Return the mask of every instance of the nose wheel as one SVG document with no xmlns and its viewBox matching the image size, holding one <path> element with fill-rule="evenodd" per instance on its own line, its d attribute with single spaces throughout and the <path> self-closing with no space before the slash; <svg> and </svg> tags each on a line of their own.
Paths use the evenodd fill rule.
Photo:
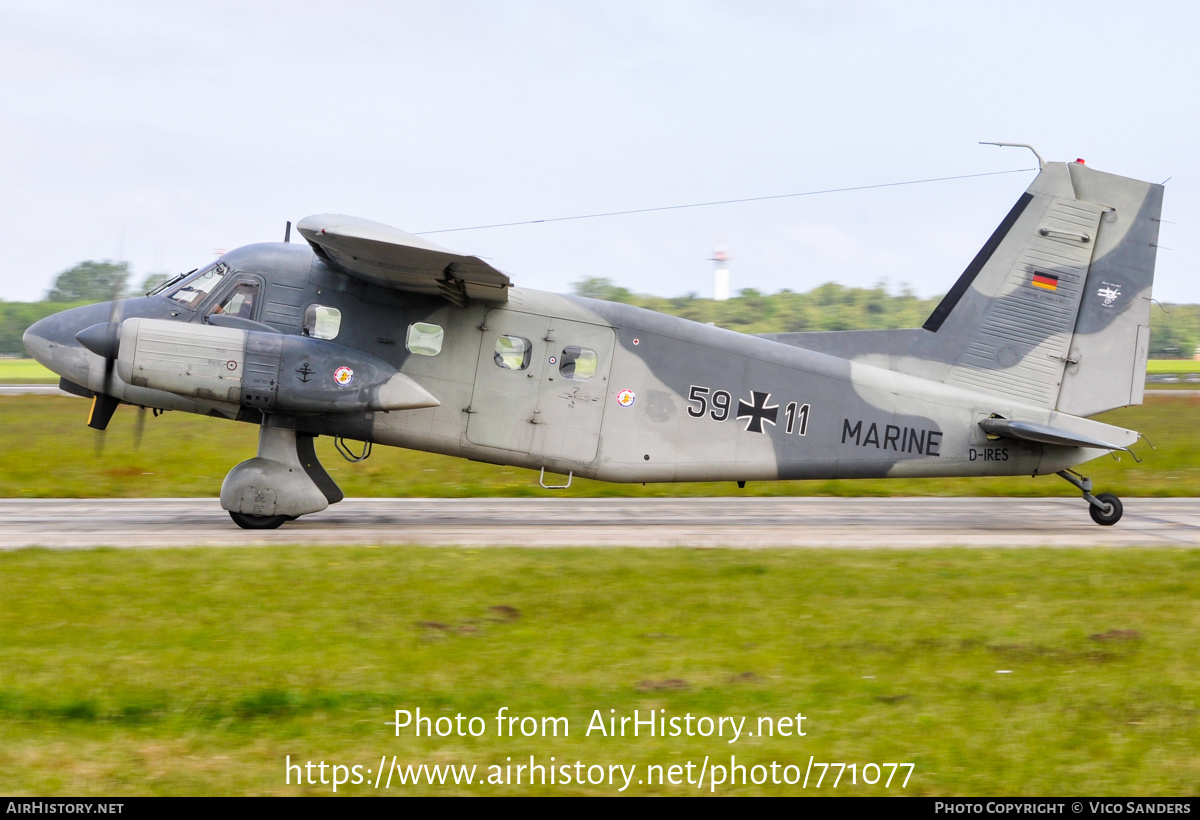
<svg viewBox="0 0 1200 820">
<path fill-rule="evenodd" d="M 1092 494 L 1093 482 L 1089 479 L 1069 471 L 1062 471 L 1056 474 L 1080 490 L 1084 498 L 1089 504 L 1089 512 L 1094 522 L 1103 526 L 1110 526 L 1116 523 L 1121 519 L 1123 512 L 1123 506 L 1121 501 L 1116 495 L 1109 493 Z"/>
</svg>

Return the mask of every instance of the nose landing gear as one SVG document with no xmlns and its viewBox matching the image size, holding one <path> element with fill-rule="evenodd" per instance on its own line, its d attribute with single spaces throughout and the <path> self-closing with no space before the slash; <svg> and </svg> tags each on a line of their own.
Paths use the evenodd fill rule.
<svg viewBox="0 0 1200 820">
<path fill-rule="evenodd" d="M 1063 470 L 1056 474 L 1080 490 L 1084 498 L 1089 504 L 1089 512 L 1093 520 L 1103 526 L 1110 526 L 1116 523 L 1121 519 L 1123 512 L 1123 504 L 1116 495 L 1109 493 L 1091 494 L 1093 484 L 1091 480 L 1067 470 Z"/>
</svg>

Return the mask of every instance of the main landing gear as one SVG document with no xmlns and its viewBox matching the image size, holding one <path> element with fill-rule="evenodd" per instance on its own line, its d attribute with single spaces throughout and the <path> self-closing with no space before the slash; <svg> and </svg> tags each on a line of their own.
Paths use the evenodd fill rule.
<svg viewBox="0 0 1200 820">
<path fill-rule="evenodd" d="M 257 456 L 238 465 L 226 476 L 221 489 L 221 503 L 239 527 L 259 530 L 274 529 L 302 515 L 322 510 L 342 500 L 343 494 L 317 459 L 313 443 L 314 437 L 283 426 L 287 421 L 270 418 L 261 426 Z"/>
<path fill-rule="evenodd" d="M 1095 522 L 1103 526 L 1111 526 L 1119 521 L 1123 513 L 1123 506 L 1120 500 L 1116 495 L 1109 493 L 1101 493 L 1097 495 L 1092 495 L 1093 484 L 1091 480 L 1065 469 L 1056 474 L 1080 490 L 1084 498 L 1089 504 L 1089 513 Z"/>
</svg>

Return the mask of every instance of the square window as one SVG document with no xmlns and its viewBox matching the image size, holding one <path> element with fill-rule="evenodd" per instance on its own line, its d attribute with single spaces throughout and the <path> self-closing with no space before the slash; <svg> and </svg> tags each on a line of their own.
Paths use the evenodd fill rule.
<svg viewBox="0 0 1200 820">
<path fill-rule="evenodd" d="M 495 364 L 502 368 L 512 370 L 523 370 L 529 367 L 531 356 L 531 344 L 529 340 L 521 337 L 500 336 L 496 343 L 494 357 Z"/>
<path fill-rule="evenodd" d="M 307 335 L 315 338 L 329 340 L 336 338 L 340 330 L 341 314 L 339 309 L 318 305 L 309 305 L 305 312 L 303 328 Z"/>
<path fill-rule="evenodd" d="M 581 381 L 587 381 L 592 379 L 597 371 L 598 357 L 595 351 L 587 348 L 572 346 L 566 346 L 562 352 L 559 365 L 559 372 L 566 379 Z"/>
<path fill-rule="evenodd" d="M 426 356 L 435 356 L 439 354 L 442 348 L 444 337 L 444 329 L 436 324 L 419 322 L 409 325 L 406 343 L 407 349 L 414 354 Z"/>
</svg>

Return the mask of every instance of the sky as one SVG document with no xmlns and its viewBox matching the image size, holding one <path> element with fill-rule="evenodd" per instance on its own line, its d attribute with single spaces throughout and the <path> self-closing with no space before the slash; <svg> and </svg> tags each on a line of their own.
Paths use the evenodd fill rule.
<svg viewBox="0 0 1200 820">
<path fill-rule="evenodd" d="M 1186 2 L 939 2 L 646 0 L 482 0 L 309 2 L 0 0 L 0 216 L 4 248 L 0 299 L 39 300 L 59 273 L 84 260 L 128 260 L 135 276 L 191 270 L 236 246 L 283 239 L 285 222 L 318 213 L 346 213 L 416 232 L 981 174 L 970 178 L 640 214 L 441 233 L 426 237 L 451 250 L 482 256 L 523 287 L 560 292 L 589 277 L 604 277 L 639 294 L 712 296 L 714 249 L 728 250 L 732 289 L 805 291 L 826 282 L 911 289 L 923 297 L 944 294 L 1034 176 L 1035 159 L 1027 150 L 980 145 L 980 140 L 1031 143 L 1047 161 L 1082 159 L 1099 170 L 1167 184 L 1154 296 L 1164 302 L 1200 302 L 1199 253 L 1192 228 L 1200 214 L 1200 165 L 1195 94 L 1200 5 Z"/>
</svg>

